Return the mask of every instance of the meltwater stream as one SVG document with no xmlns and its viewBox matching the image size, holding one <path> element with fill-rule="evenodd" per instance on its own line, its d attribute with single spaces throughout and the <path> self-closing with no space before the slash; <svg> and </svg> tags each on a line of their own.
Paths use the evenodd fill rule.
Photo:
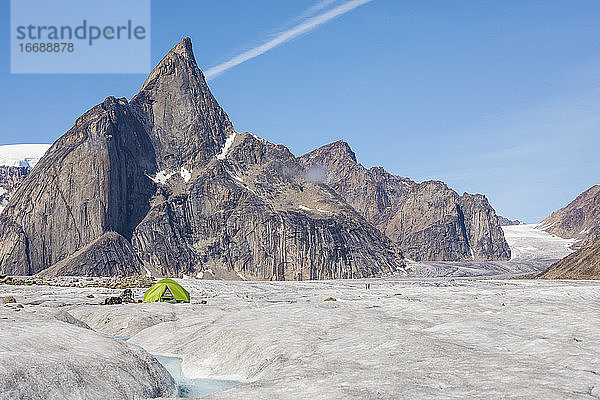
<svg viewBox="0 0 600 400">
<path fill-rule="evenodd" d="M 178 393 L 177 397 L 182 398 L 197 398 L 210 393 L 230 388 L 240 383 L 239 381 L 206 379 L 196 378 L 198 379 L 192 379 L 185 376 L 182 371 L 182 359 L 177 357 L 155 355 L 155 358 L 161 363 L 174 379 L 178 387 Z M 129 340 L 133 336 L 112 336 L 115 338 L 125 341 Z"/>
<path fill-rule="evenodd" d="M 164 366 L 174 379 L 178 386 L 178 397 L 183 398 L 195 398 L 203 396 L 210 393 L 230 388 L 240 383 L 239 382 L 227 380 L 201 379 L 192 379 L 185 376 L 182 371 L 182 359 L 177 357 L 172 357 L 155 355 L 155 358 Z"/>
</svg>

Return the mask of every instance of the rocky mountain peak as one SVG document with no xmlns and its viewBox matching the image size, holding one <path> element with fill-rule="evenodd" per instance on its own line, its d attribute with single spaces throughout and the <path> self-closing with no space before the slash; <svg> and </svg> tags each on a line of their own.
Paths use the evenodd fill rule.
<svg viewBox="0 0 600 400">
<path fill-rule="evenodd" d="M 521 225 L 525 224 L 525 223 L 519 220 L 512 220 L 508 218 L 498 215 L 498 220 L 501 226 L 506 226 Z"/>
<path fill-rule="evenodd" d="M 539 227 L 551 233 L 564 238 L 573 238 L 581 240 L 580 245 L 590 241 L 597 236 L 600 236 L 600 185 L 595 185 L 582 193 L 575 199 L 565 207 L 554 212 L 543 221 Z"/>
<path fill-rule="evenodd" d="M 147 131 L 150 135 L 157 157 L 159 168 L 167 170 L 172 169 L 189 168 L 194 165 L 205 165 L 219 153 L 226 140 L 234 131 L 233 125 L 212 94 L 206 83 L 204 76 L 196 63 L 190 39 L 186 38 L 173 47 L 148 76 L 140 91 L 132 100 L 130 104 L 133 110 L 143 122 Z"/>
<path fill-rule="evenodd" d="M 171 49 L 155 67 L 151 72 L 142 86 L 140 92 L 151 88 L 153 82 L 162 76 L 175 75 L 182 79 L 188 79 L 193 76 L 201 77 L 201 81 L 205 84 L 203 74 L 197 66 L 190 39 L 186 37 Z"/>
<path fill-rule="evenodd" d="M 192 48 L 192 43 L 190 38 L 189 37 L 185 37 L 175 46 L 170 51 L 178 54 L 182 56 L 195 61 L 195 60 Z"/>
<path fill-rule="evenodd" d="M 340 156 L 340 157 L 349 159 L 357 163 L 357 159 L 355 154 L 348 143 L 342 140 L 339 140 L 331 144 L 332 147 L 331 150 L 336 155 Z"/>
<path fill-rule="evenodd" d="M 330 160 L 340 162 L 345 162 L 349 161 L 357 163 L 357 159 L 355 154 L 348 143 L 342 140 L 338 140 L 327 145 L 325 145 L 307 154 L 303 157 L 309 158 Z"/>
<path fill-rule="evenodd" d="M 376 167 L 371 167 L 369 171 L 373 174 L 382 178 L 386 178 L 390 176 L 391 174 L 388 173 L 384 168 L 379 166 L 374 166 Z"/>
</svg>

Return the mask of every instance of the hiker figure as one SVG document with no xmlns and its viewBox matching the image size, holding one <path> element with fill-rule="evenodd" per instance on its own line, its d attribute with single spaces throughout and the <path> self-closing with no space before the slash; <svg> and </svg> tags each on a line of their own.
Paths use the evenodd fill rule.
<svg viewBox="0 0 600 400">
<path fill-rule="evenodd" d="M 129 288 L 126 288 L 121 296 L 122 301 L 125 302 L 134 302 L 134 299 L 132 290 Z"/>
</svg>

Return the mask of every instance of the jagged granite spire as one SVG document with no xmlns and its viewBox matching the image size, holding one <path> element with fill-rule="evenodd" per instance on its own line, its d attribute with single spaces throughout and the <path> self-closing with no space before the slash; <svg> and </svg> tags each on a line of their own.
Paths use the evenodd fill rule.
<svg viewBox="0 0 600 400">
<path fill-rule="evenodd" d="M 144 124 L 157 152 L 157 162 L 160 168 L 179 168 L 185 165 L 189 166 L 195 163 L 205 164 L 218 152 L 234 129 L 227 115 L 219 105 L 209 89 L 202 73 L 196 63 L 190 39 L 186 37 L 169 51 L 149 75 L 138 94 L 132 99 L 131 106 Z"/>
<path fill-rule="evenodd" d="M 130 103 L 123 99 L 109 98 L 80 117 L 72 128 L 55 143 L 13 196 L 0 218 L 0 272 L 17 275 L 35 274 L 43 270 L 46 275 L 77 273 L 87 275 L 133 274 L 148 270 L 160 276 L 201 275 L 205 277 L 264 280 L 355 278 L 383 275 L 402 269 L 403 259 L 392 242 L 364 219 L 327 186 L 307 179 L 300 164 L 286 147 L 272 144 L 253 135 L 236 133 L 229 120 L 212 95 L 195 61 L 190 40 L 186 38 L 172 49 L 159 63 Z"/>
</svg>

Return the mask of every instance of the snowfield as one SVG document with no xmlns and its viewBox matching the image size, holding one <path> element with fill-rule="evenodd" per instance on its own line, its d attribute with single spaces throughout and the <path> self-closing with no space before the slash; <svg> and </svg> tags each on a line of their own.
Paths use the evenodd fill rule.
<svg viewBox="0 0 600 400">
<path fill-rule="evenodd" d="M 18 144 L 14 145 L 0 145 L 0 166 L 25 167 L 33 168 L 44 154 L 50 147 L 50 144 Z"/>
<path fill-rule="evenodd" d="M 156 364 L 145 354 L 182 358 L 181 370 L 187 379 L 203 378 L 240 381 L 236 386 L 202 397 L 212 399 L 507 399 L 600 399 L 600 281 L 492 280 L 487 273 L 487 279 L 443 277 L 391 277 L 378 279 L 295 282 L 256 282 L 183 279 L 178 281 L 191 292 L 191 304 L 128 304 L 112 306 L 99 305 L 105 296 L 117 294 L 116 290 L 97 288 L 69 288 L 0 285 L 0 296 L 13 295 L 25 308 L 3 307 L 0 316 L 0 386 L 7 376 L 28 375 L 37 386 L 49 387 L 44 398 L 69 398 L 66 393 L 96 393 L 101 388 L 100 377 L 107 382 L 106 398 L 125 399 L 160 388 L 165 391 L 173 389 L 163 376 L 117 367 L 128 362 L 138 366 Z M 539 238 L 531 226 L 508 240 L 518 248 L 501 272 L 505 275 L 519 269 L 517 259 L 529 260 L 527 270 L 567 250 L 564 242 L 543 235 Z M 11 396 L 1 398 L 16 398 L 34 388 L 12 384 Z M 60 359 L 67 371 L 79 370 L 77 375 L 50 368 Z M 66 311 L 73 319 L 70 323 L 57 321 L 55 315 Z M 132 336 L 126 343 L 112 336 Z M 476 264 L 472 271 L 489 271 Z M 144 290 L 135 289 L 135 295 L 140 298 Z"/>
</svg>

